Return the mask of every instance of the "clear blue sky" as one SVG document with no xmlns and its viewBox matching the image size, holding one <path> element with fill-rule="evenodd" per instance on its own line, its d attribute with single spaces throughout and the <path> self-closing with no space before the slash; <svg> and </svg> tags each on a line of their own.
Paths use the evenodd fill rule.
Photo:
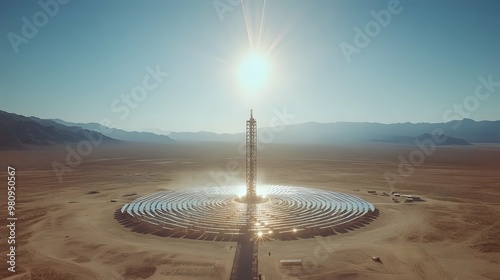
<svg viewBox="0 0 500 280">
<path fill-rule="evenodd" d="M 370 12 L 386 9 L 390 1 L 316 0 L 306 1 L 284 0 L 267 0 L 261 32 L 260 23 L 264 1 L 246 0 L 225 12 L 221 19 L 211 0 L 130 1 L 124 0 L 73 0 L 63 6 L 44 24 L 43 9 L 36 1 L 6 0 L 0 2 L 0 110 L 44 118 L 56 118 L 76 122 L 99 122 L 106 117 L 116 127 L 128 130 L 242 132 L 249 108 L 253 108 L 260 126 L 268 126 L 274 110 L 286 107 L 287 112 L 294 115 L 292 123 L 310 122 L 365 121 L 388 123 L 401 122 L 442 122 L 444 113 L 473 95 L 479 83 L 478 77 L 492 75 L 493 81 L 500 81 L 500 1 L 400 0 L 399 14 L 392 14 L 390 22 L 357 54 L 353 54 L 349 63 L 338 45 L 344 42 L 354 46 L 355 26 L 365 29 L 365 25 L 374 19 Z M 266 52 L 270 71 L 266 84 L 251 94 L 242 87 L 237 75 L 242 59 L 251 52 L 249 36 L 256 46 L 260 32 L 261 37 L 259 50 Z M 134 103 L 134 109 L 121 101 L 121 95 L 127 95 L 148 76 L 147 66 L 153 69 L 158 66 L 161 71 L 170 73 L 143 100 Z M 500 120 L 500 86 L 495 91 L 470 112 L 469 118 L 479 120 Z M 23 16 L 32 24 L 36 19 L 41 27 L 27 39 L 23 34 Z M 17 43 L 17 54 L 8 34 L 24 37 L 25 43 Z M 128 106 L 128 115 L 119 110 L 119 106 Z M 235 0 L 219 0 L 226 3 Z"/>
</svg>

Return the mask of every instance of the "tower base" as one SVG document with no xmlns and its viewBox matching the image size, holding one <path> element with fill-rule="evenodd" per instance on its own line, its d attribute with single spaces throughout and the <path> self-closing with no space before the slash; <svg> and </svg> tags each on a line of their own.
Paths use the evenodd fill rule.
<svg viewBox="0 0 500 280">
<path fill-rule="evenodd" d="M 240 197 L 234 199 L 235 202 L 243 203 L 248 204 L 257 204 L 264 203 L 269 201 L 269 198 L 267 198 L 260 196 L 254 196 L 252 197 L 244 196 L 240 198 Z"/>
</svg>

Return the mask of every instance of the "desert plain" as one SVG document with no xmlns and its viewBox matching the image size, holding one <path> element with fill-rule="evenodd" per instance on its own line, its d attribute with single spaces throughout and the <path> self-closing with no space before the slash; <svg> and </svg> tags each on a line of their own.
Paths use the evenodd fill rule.
<svg viewBox="0 0 500 280">
<path fill-rule="evenodd" d="M 420 163 L 415 165 L 393 187 L 389 186 L 384 175 L 388 172 L 400 174 L 401 157 L 407 159 L 415 147 L 386 144 L 311 146 L 267 144 L 258 153 L 258 183 L 299 186 L 330 190 L 356 195 L 374 204 L 379 211 L 377 219 L 363 228 L 336 235 L 291 241 L 262 240 L 259 244 L 259 270 L 266 279 L 457 279 L 500 279 L 500 145 L 475 145 L 463 147 L 438 147 Z M 135 198 L 162 190 L 211 186 L 219 184 L 244 182 L 244 156 L 239 143 L 192 143 L 151 144 L 129 143 L 100 144 L 58 179 L 52 167 L 54 161 L 65 164 L 68 153 L 65 146 L 27 147 L 22 150 L 0 150 L 1 173 L 0 184 L 1 220 L 6 222 L 7 165 L 16 168 L 16 273 L 8 272 L 6 260 L 8 228 L 0 226 L 1 279 L 170 279 L 174 280 L 201 279 L 230 279 L 236 243 L 178 239 L 138 233 L 120 225 L 114 218 L 115 211 Z M 409 203 L 394 203 L 390 197 L 379 195 L 390 191 L 419 196 L 425 201 Z M 286 267 L 279 265 L 282 259 L 303 259 L 303 265 Z M 228 170 L 228 163 L 235 159 L 241 168 Z M 373 261 L 371 257 L 380 257 L 380 262 Z M 369 194 L 369 190 L 377 191 L 377 195 Z"/>
</svg>

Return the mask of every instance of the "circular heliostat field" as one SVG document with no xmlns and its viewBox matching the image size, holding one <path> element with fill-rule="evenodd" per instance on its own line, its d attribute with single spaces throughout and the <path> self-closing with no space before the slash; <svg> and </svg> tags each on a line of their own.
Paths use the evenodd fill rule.
<svg viewBox="0 0 500 280">
<path fill-rule="evenodd" d="M 153 234 L 163 236 L 204 240 L 232 241 L 249 232 L 263 238 L 286 240 L 311 237 L 320 235 L 324 236 L 347 232 L 366 225 L 375 219 L 378 215 L 378 211 L 373 204 L 355 196 L 342 193 L 310 188 L 274 185 L 258 186 L 258 193 L 264 197 L 261 203 L 253 204 L 242 203 L 239 198 L 245 187 L 235 186 L 221 187 L 209 189 L 204 188 L 163 191 L 140 197 L 117 210 L 115 216 L 120 223 L 136 232 Z"/>
</svg>

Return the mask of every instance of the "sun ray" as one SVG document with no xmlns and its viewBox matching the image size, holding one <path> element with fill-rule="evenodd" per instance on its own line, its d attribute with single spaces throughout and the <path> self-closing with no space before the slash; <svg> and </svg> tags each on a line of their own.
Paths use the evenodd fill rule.
<svg viewBox="0 0 500 280">
<path fill-rule="evenodd" d="M 253 51 L 254 46 L 253 45 L 253 33 L 251 27 L 251 23 L 250 25 L 249 20 L 247 15 L 247 11 L 245 11 L 245 5 L 243 0 L 241 0 L 242 9 L 245 23 L 247 31 L 247 34 L 249 42 L 250 47 Z"/>
<path fill-rule="evenodd" d="M 217 62 L 227 66 L 231 65 L 232 63 L 229 59 L 225 58 L 219 56 L 211 55 L 204 53 L 206 54 L 202 54 L 202 55 L 205 59 Z"/>
<path fill-rule="evenodd" d="M 223 65 L 227 65 L 227 66 L 231 65 L 231 62 L 225 59 L 221 58 L 213 57 L 213 59 L 214 61 L 222 63 Z"/>
<path fill-rule="evenodd" d="M 269 48 L 266 53 L 267 55 L 271 54 L 271 53 L 274 49 L 280 42 L 286 34 L 286 31 L 284 32 L 277 36 L 277 37 L 273 42 Z"/>
<path fill-rule="evenodd" d="M 264 20 L 265 11 L 267 0 L 264 0 L 264 2 L 262 10 L 260 25 L 259 31 L 259 35 L 257 44 L 257 48 L 260 48 L 261 37 L 262 35 L 262 31 Z"/>
</svg>

